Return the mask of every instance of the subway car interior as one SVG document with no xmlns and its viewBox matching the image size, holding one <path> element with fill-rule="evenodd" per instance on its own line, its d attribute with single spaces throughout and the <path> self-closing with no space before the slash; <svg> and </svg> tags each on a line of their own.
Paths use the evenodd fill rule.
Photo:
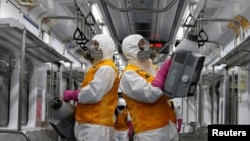
<svg viewBox="0 0 250 141">
<path fill-rule="evenodd" d="M 64 90 L 69 89 L 75 90 L 79 88 L 91 63 L 83 57 L 89 46 L 89 42 L 94 35 L 102 33 L 109 35 L 115 40 L 116 50 L 113 59 L 121 74 L 127 63 L 121 48 L 123 39 L 130 34 L 140 34 L 150 42 L 150 48 L 156 52 L 157 56 L 152 60 L 153 64 L 159 67 L 172 53 L 177 46 L 190 34 L 197 36 L 199 40 L 193 44 L 199 47 L 200 54 L 205 57 L 194 95 L 174 98 L 175 103 L 180 106 L 183 118 L 182 128 L 179 134 L 180 141 L 207 141 L 208 125 L 218 124 L 227 125 L 250 125 L 250 90 L 249 86 L 250 78 L 250 53 L 250 4 L 248 0 L 0 0 L 0 141 L 71 141 L 62 137 L 50 122 L 55 114 L 51 105 L 51 100 L 56 97 L 61 98 Z"/>
</svg>

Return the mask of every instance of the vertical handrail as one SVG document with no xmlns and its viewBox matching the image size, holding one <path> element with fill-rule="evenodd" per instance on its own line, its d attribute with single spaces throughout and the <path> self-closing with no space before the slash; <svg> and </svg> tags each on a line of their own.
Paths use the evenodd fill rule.
<svg viewBox="0 0 250 141">
<path fill-rule="evenodd" d="M 69 82 L 69 89 L 72 90 L 73 88 L 73 65 L 74 64 L 70 63 L 70 74 L 69 79 L 70 77 Z"/>
<path fill-rule="evenodd" d="M 25 47 L 26 33 L 26 29 L 25 27 L 22 31 L 22 42 L 21 55 L 20 70 L 21 68 L 20 73 L 19 81 L 20 85 L 19 88 L 20 92 L 19 90 L 18 103 L 18 118 L 17 116 L 18 121 L 17 130 L 21 130 L 22 118 L 22 98 L 24 95 L 24 90 L 23 92 L 24 88 L 23 90 L 24 86 L 24 67 L 25 51 Z"/>
<path fill-rule="evenodd" d="M 223 101 L 222 100 L 220 105 L 221 105 L 220 109 L 221 107 L 221 113 L 220 111 L 221 115 L 221 120 L 220 124 L 223 124 L 226 122 L 223 123 L 223 121 L 224 117 L 223 119 L 224 111 L 223 106 L 224 108 L 223 104 L 224 105 Z"/>
<path fill-rule="evenodd" d="M 203 125 L 201 124 L 205 121 L 203 121 L 204 112 L 203 107 L 204 109 L 204 99 L 203 95 L 204 97 L 203 93 L 202 84 L 199 84 L 199 90 L 200 88 L 199 95 L 199 101 L 198 99 L 199 103 L 198 101 L 199 105 L 199 107 L 198 111 L 199 109 L 198 114 L 198 124 Z M 202 80 L 201 81 L 202 83 Z"/>
<path fill-rule="evenodd" d="M 225 105 L 224 103 L 225 107 L 225 111 L 224 124 L 230 124 L 230 119 L 231 111 L 230 113 L 231 109 L 229 102 L 230 104 L 230 99 L 229 86 L 230 88 L 229 83 L 229 73 L 228 75 L 229 71 L 227 66 L 226 68 L 226 81 L 225 79 L 226 85 L 226 90 L 225 94 L 226 92 L 225 99 Z"/>
<path fill-rule="evenodd" d="M 189 115 L 189 100 L 187 96 L 186 99 L 187 107 L 186 105 L 187 113 L 186 122 L 188 125 Z"/>
<path fill-rule="evenodd" d="M 212 66 L 212 89 L 211 102 L 211 124 L 213 124 L 214 114 L 214 101 L 215 87 L 214 78 L 215 80 L 214 73 L 214 66 Z"/>
</svg>

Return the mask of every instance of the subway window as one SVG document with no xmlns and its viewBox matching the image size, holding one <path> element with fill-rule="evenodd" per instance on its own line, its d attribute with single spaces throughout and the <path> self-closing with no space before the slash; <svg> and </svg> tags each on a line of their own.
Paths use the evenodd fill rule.
<svg viewBox="0 0 250 141">
<path fill-rule="evenodd" d="M 10 89 L 9 91 L 10 83 L 10 60 L 9 53 L 5 51 L 1 50 L 0 51 L 0 114 L 0 127 L 2 127 L 7 126 L 7 125 L 9 121 L 9 111 L 10 93 L 9 95 Z"/>
</svg>

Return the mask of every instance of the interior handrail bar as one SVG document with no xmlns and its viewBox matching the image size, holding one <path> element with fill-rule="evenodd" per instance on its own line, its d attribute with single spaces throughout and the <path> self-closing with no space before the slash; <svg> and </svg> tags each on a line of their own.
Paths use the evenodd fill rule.
<svg viewBox="0 0 250 141">
<path fill-rule="evenodd" d="M 52 19 L 67 19 L 65 20 L 69 19 L 74 20 L 72 19 L 77 19 L 77 17 L 75 16 L 45 16 L 47 17 L 43 17 L 40 24 L 39 29 L 39 34 L 38 34 L 40 38 L 41 36 L 43 23 L 44 24 L 47 20 Z M 79 17 L 79 19 L 83 20 L 84 18 Z"/>
<path fill-rule="evenodd" d="M 243 28 L 241 23 L 239 23 L 241 22 L 233 19 L 219 18 L 210 18 L 212 19 L 207 18 L 203 18 L 202 20 L 205 21 L 216 22 L 232 22 L 236 24 L 238 27 L 239 25 L 240 30 L 239 28 L 240 32 L 239 30 L 240 34 L 239 32 L 240 35 L 240 38 L 243 39 Z M 197 19 L 199 20 L 197 21 L 201 21 L 201 20 L 202 19 Z"/>
</svg>

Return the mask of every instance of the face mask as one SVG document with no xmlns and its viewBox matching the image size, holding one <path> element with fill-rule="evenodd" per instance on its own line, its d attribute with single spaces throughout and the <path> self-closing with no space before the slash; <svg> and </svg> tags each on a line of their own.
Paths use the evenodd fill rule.
<svg viewBox="0 0 250 141">
<path fill-rule="evenodd" d="M 138 59 L 142 62 L 143 62 L 149 59 L 149 58 L 154 59 L 152 58 L 156 57 L 156 50 L 152 50 L 150 47 L 150 45 L 148 41 L 144 39 L 141 39 L 138 44 L 140 50 L 137 54 Z"/>
<path fill-rule="evenodd" d="M 96 60 L 101 60 L 103 57 L 103 51 L 99 49 L 89 49 L 85 51 L 84 54 L 84 58 L 91 61 Z"/>
<path fill-rule="evenodd" d="M 150 48 L 147 50 L 140 50 L 137 54 L 138 59 L 142 62 L 143 62 L 149 59 L 150 57 L 150 59 L 154 59 L 155 58 L 157 54 L 156 51 Z"/>
<path fill-rule="evenodd" d="M 84 58 L 90 60 L 92 62 L 95 60 L 101 60 L 103 57 L 103 52 L 100 48 L 99 50 L 99 42 L 95 41 L 91 41 L 90 47 L 86 50 L 84 54 Z"/>
<path fill-rule="evenodd" d="M 90 50 L 90 57 L 95 60 L 101 60 L 103 57 L 103 51 L 100 49 L 94 49 Z"/>
</svg>

